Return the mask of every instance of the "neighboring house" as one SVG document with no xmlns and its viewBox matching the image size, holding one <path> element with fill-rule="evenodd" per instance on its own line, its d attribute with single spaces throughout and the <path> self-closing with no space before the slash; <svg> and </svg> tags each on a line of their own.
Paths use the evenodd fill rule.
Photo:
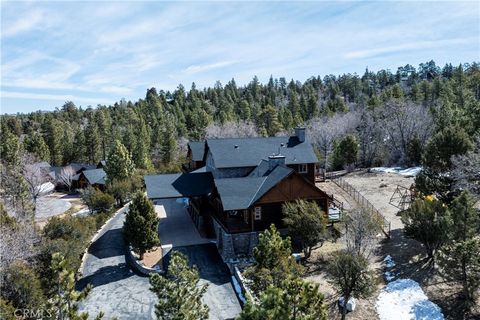
<svg viewBox="0 0 480 320">
<path fill-rule="evenodd" d="M 94 169 L 86 170 L 82 171 L 78 176 L 77 183 L 77 187 L 80 188 L 85 188 L 89 186 L 102 190 L 102 191 L 105 190 L 106 184 L 106 172 L 102 169 L 104 168 L 97 168 L 99 169 Z"/>
<path fill-rule="evenodd" d="M 71 170 L 74 174 L 72 178 L 72 189 L 84 188 L 91 185 L 102 190 L 106 189 L 105 188 L 105 178 L 106 174 L 103 168 L 105 164 L 104 159 L 96 165 L 77 163 L 71 163 L 65 166 L 56 166 L 50 168 L 49 176 L 51 177 L 55 184 L 57 188 L 62 188 L 60 176 L 63 170 Z"/>
<path fill-rule="evenodd" d="M 157 199 L 189 197 L 188 211 L 197 227 L 204 230 L 208 235 L 216 238 L 217 247 L 224 260 L 228 262 L 241 256 L 249 256 L 258 242 L 258 233 L 269 227 L 273 223 L 280 229 L 285 229 L 283 222 L 282 203 L 302 199 L 316 201 L 326 213 L 333 198 L 315 186 L 315 165 L 318 161 L 311 144 L 306 138 L 304 128 L 296 128 L 294 136 L 284 137 L 224 139 L 209 139 L 204 142 L 204 159 L 206 166 L 195 170 L 189 173 L 145 176 L 148 197 L 153 200 Z"/>
<path fill-rule="evenodd" d="M 205 166 L 204 156 L 205 152 L 205 142 L 203 141 L 192 141 L 188 143 L 187 160 L 188 161 L 184 166 L 184 170 L 188 172 L 198 169 Z"/>
</svg>

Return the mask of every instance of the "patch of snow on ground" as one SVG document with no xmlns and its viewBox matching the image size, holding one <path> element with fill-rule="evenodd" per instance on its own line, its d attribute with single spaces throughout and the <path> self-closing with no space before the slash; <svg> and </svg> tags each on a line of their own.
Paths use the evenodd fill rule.
<svg viewBox="0 0 480 320">
<path fill-rule="evenodd" d="M 391 256 L 389 255 L 388 255 L 384 258 L 383 262 L 385 263 L 386 268 L 391 268 L 395 266 L 396 265 Z"/>
<path fill-rule="evenodd" d="M 393 273 L 387 271 L 387 272 L 384 273 L 385 280 L 388 282 L 392 281 L 395 277 Z"/>
<path fill-rule="evenodd" d="M 235 293 L 236 291 L 238 297 L 242 302 L 244 305 L 246 302 L 246 300 L 244 296 L 240 285 L 236 278 L 233 275 L 232 277 L 232 282 L 234 287 Z"/>
<path fill-rule="evenodd" d="M 420 172 L 422 168 L 420 167 L 403 168 L 401 167 L 374 167 L 369 169 L 371 170 L 369 171 L 374 172 L 391 173 L 395 173 L 407 176 L 415 176 Z"/>
<path fill-rule="evenodd" d="M 380 320 L 391 320 L 395 319 L 402 320 L 443 320 L 444 318 L 440 308 L 435 304 L 430 301 L 421 288 L 418 283 L 410 279 L 399 279 L 389 283 L 389 284 L 383 289 L 378 297 L 376 304 L 376 309 L 379 316 Z"/>
</svg>

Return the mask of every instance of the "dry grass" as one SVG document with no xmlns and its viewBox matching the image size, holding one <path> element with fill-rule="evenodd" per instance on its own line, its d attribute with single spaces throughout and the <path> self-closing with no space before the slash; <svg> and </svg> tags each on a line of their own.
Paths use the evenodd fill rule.
<svg viewBox="0 0 480 320">
<path fill-rule="evenodd" d="M 403 225 L 398 214 L 398 209 L 388 203 L 398 184 L 399 185 L 409 188 L 414 181 L 414 178 L 391 173 L 373 173 L 361 172 L 347 175 L 345 179 L 363 195 L 383 214 L 392 222 L 391 240 L 383 241 L 379 244 L 378 253 L 379 258 L 390 254 L 397 265 L 392 270 L 398 278 L 410 278 L 418 282 L 430 300 L 440 306 L 446 319 L 480 319 L 480 307 L 475 308 L 472 315 L 466 316 L 462 310 L 462 302 L 459 296 L 460 287 L 455 283 L 445 281 L 434 267 L 427 261 L 424 249 L 420 243 L 414 240 L 405 238 L 403 231 Z M 370 319 L 368 318 L 358 318 L 350 317 L 354 319 Z M 476 304 L 480 306 L 480 301 Z"/>
</svg>

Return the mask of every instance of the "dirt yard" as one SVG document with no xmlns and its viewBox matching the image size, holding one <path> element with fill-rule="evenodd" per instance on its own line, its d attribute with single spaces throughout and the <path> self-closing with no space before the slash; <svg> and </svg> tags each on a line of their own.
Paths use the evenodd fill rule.
<svg viewBox="0 0 480 320">
<path fill-rule="evenodd" d="M 446 319 L 463 319 L 458 297 L 459 288 L 457 284 L 444 281 L 430 264 L 425 262 L 425 253 L 420 243 L 414 240 L 405 238 L 403 232 L 403 225 L 398 214 L 399 209 L 389 203 L 390 199 L 398 185 L 409 188 L 414 181 L 414 177 L 407 177 L 394 173 L 369 173 L 364 171 L 349 174 L 343 178 L 354 187 L 378 209 L 391 223 L 391 239 L 379 241 L 377 251 L 372 259 L 374 269 L 378 275 L 379 284 L 378 290 L 384 286 L 383 274 L 384 270 L 381 262 L 386 255 L 391 255 L 396 264 L 392 271 L 396 274 L 396 278 L 410 278 L 418 282 L 430 300 L 440 306 Z M 326 278 L 326 272 L 324 267 L 330 253 L 342 247 L 341 240 L 335 244 L 327 243 L 313 252 L 311 260 L 307 265 L 307 279 L 320 283 L 322 290 L 326 295 L 329 306 L 330 318 L 334 319 L 339 318 L 338 310 L 336 303 L 338 298 Z M 378 293 L 377 291 L 372 297 L 366 300 L 360 299 L 354 312 L 348 315 L 348 319 L 379 319 L 375 309 L 375 304 Z M 344 191 L 331 181 L 318 183 L 317 186 L 343 203 L 347 211 L 359 206 L 357 202 Z M 480 319 L 480 310 L 474 310 L 475 314 L 466 319 Z"/>
</svg>

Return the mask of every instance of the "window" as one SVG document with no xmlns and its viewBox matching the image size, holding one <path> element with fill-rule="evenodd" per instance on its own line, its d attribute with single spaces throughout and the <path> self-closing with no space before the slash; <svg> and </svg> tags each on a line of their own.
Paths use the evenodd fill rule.
<svg viewBox="0 0 480 320">
<path fill-rule="evenodd" d="M 255 220 L 261 220 L 262 218 L 261 207 L 255 207 L 254 212 L 254 216 Z"/>
<path fill-rule="evenodd" d="M 307 173 L 308 171 L 308 169 L 307 164 L 300 164 L 299 163 L 298 168 L 299 173 Z"/>
</svg>

